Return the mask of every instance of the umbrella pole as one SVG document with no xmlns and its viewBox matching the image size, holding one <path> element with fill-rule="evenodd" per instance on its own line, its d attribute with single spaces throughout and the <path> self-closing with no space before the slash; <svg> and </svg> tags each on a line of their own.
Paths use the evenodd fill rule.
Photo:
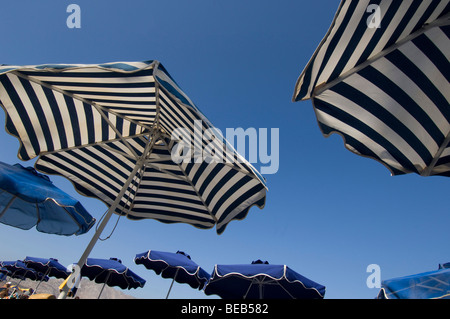
<svg viewBox="0 0 450 319">
<path fill-rule="evenodd" d="M 77 264 L 80 270 L 82 268 L 96 243 L 111 217 L 114 212 L 120 203 L 129 186 L 132 182 L 136 175 L 139 170 L 144 166 L 147 155 L 153 146 L 157 139 L 157 135 L 151 138 L 151 142 L 147 144 L 142 156 L 138 160 L 135 167 L 126 181 L 116 199 L 110 207 L 108 211 L 103 220 L 96 231 L 94 235 Z M 67 284 L 67 283 L 72 282 L 73 278 L 67 280 L 67 282 L 57 299 L 65 299 L 70 289 Z M 68 277 L 75 276 L 74 272 Z"/>
<path fill-rule="evenodd" d="M 50 268 L 47 269 L 47 270 L 40 281 L 39 282 L 35 289 L 34 290 L 33 294 L 35 294 L 38 288 L 42 282 L 49 273 L 50 272 Z"/>
<path fill-rule="evenodd" d="M 108 272 L 107 278 L 106 279 L 99 294 L 97 299 L 100 299 L 100 297 L 105 287 L 105 286 L 107 283 L 110 277 L 111 273 L 112 272 Z"/>
<path fill-rule="evenodd" d="M 179 269 L 178 267 L 176 271 L 176 272 L 172 281 L 171 285 L 167 294 L 166 299 L 168 299 L 170 293 L 176 277 L 178 273 Z"/>
</svg>

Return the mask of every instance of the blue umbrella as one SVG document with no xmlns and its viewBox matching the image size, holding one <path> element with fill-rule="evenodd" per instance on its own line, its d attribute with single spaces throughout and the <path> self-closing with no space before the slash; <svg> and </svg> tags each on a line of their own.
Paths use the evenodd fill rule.
<svg viewBox="0 0 450 319">
<path fill-rule="evenodd" d="M 117 286 L 123 289 L 129 289 L 133 288 L 144 287 L 146 281 L 122 264 L 121 260 L 116 258 L 102 259 L 88 258 L 81 270 L 81 276 L 84 276 L 97 283 L 103 283 L 103 286 L 98 297 L 99 299 L 105 285 L 112 287 Z"/>
<path fill-rule="evenodd" d="M 11 165 L 0 162 L 0 222 L 12 226 L 27 230 L 35 226 L 37 230 L 41 232 L 68 236 L 74 234 L 79 235 L 87 232 L 95 224 L 95 220 L 78 201 L 53 185 L 48 176 L 39 173 L 32 167 L 25 168 L 19 164 Z"/>
<path fill-rule="evenodd" d="M 0 262 L 0 265 L 10 271 L 10 277 L 13 278 L 17 278 L 21 280 L 27 279 L 27 278 L 35 281 L 39 280 L 40 281 L 45 280 L 43 281 L 48 281 L 49 278 L 43 274 L 32 269 L 26 266 L 26 264 L 22 261 L 18 260 L 16 261 L 4 261 Z"/>
<path fill-rule="evenodd" d="M 160 275 L 164 278 L 172 278 L 173 280 L 166 297 L 167 300 L 173 285 L 174 280 L 179 283 L 188 283 L 192 288 L 201 290 L 209 279 L 210 275 L 198 265 L 191 260 L 190 256 L 180 251 L 176 253 L 156 251 L 154 250 L 149 250 L 148 252 L 137 254 L 135 258 L 135 264 L 143 264 L 148 269 L 154 270 L 156 274 Z"/>
<path fill-rule="evenodd" d="M 438 270 L 421 273 L 408 276 L 395 278 L 382 281 L 382 287 L 378 295 L 378 299 L 450 299 L 450 263 L 440 265 Z"/>
<path fill-rule="evenodd" d="M 325 287 L 295 272 L 285 265 L 274 265 L 258 260 L 249 264 L 227 265 L 216 265 L 210 280 L 205 288 L 205 294 L 210 295 L 215 294 L 224 299 L 323 299 L 325 292 Z"/>
<path fill-rule="evenodd" d="M 30 257 L 27 256 L 24 260 L 24 262 L 29 268 L 33 269 L 38 272 L 42 273 L 46 276 L 55 277 L 59 279 L 64 279 L 68 277 L 70 273 L 64 266 L 59 263 L 57 259 L 52 258 L 46 259 L 42 258 Z M 42 281 L 40 281 L 35 290 L 36 291 Z"/>
</svg>

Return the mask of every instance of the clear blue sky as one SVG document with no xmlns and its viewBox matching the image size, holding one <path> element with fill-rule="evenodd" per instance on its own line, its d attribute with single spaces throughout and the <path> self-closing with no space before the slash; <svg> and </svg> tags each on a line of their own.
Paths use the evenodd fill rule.
<svg viewBox="0 0 450 319">
<path fill-rule="evenodd" d="M 378 264 L 381 268 L 381 278 L 386 279 L 437 269 L 438 264 L 450 261 L 448 245 L 450 239 L 448 197 L 450 179 L 442 177 L 422 177 L 414 175 L 392 177 L 386 168 L 373 160 L 360 157 L 346 150 L 339 135 L 325 139 L 319 130 L 310 101 L 295 103 L 291 102 L 295 82 L 331 23 L 340 1 L 258 0 L 243 0 L 93 1 L 26 1 L 20 0 L 1 3 L 0 28 L 2 32 L 0 63 L 23 65 L 50 63 L 100 63 L 118 61 L 138 61 L 154 59 L 160 60 L 180 86 L 217 128 L 280 128 L 280 166 L 277 174 L 265 175 L 269 189 L 264 210 L 253 207 L 245 220 L 232 222 L 220 237 L 214 230 L 200 230 L 188 225 L 167 225 L 152 220 L 130 221 L 122 218 L 110 240 L 97 243 L 90 257 L 98 258 L 117 257 L 147 281 L 145 288 L 128 291 L 135 296 L 145 298 L 164 298 L 171 280 L 161 278 L 133 261 L 134 255 L 151 249 L 175 252 L 182 249 L 210 273 L 215 264 L 249 263 L 259 258 L 274 264 L 285 264 L 307 277 L 327 287 L 325 298 L 375 298 L 379 289 L 369 289 L 366 284 L 368 264 Z M 26 231 L 0 224 L 0 260 L 22 259 L 28 256 L 59 259 L 65 266 L 77 261 L 94 232 L 78 237 L 63 237 L 40 233 L 33 229 Z M 51 177 L 56 185 L 80 200 L 93 216 L 99 219 L 106 208 L 100 201 L 83 197 L 75 192 L 70 182 L 60 177 Z M 0 161 L 12 164 L 17 162 L 18 141 L 1 129 L 0 134 Z M 66 25 L 67 5 L 77 3 L 81 9 L 81 29 L 69 29 Z M 171 294 L 172 298 L 204 298 L 204 294 L 184 285 L 175 284 Z M 115 221 L 114 216 L 103 236 L 110 232 Z M 1 110 L 0 122 L 4 124 L 4 114 Z M 33 161 L 22 165 L 34 165 Z"/>
</svg>

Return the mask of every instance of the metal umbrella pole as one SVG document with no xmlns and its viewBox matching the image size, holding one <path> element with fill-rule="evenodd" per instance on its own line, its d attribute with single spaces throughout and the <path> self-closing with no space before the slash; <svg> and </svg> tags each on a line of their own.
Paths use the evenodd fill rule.
<svg viewBox="0 0 450 319">
<path fill-rule="evenodd" d="M 152 140 L 146 145 L 145 150 L 142 155 L 138 160 L 135 167 L 128 178 L 114 202 L 110 207 L 108 211 L 103 220 L 99 226 L 90 242 L 82 255 L 79 260 L 77 264 L 79 271 L 82 268 L 104 229 L 112 216 L 112 215 L 120 203 L 129 186 L 132 182 L 136 175 L 139 170 L 144 166 L 146 158 L 157 139 L 157 136 L 153 136 Z M 77 271 L 73 271 L 66 282 L 66 283 L 62 288 L 60 293 L 57 299 L 66 299 L 68 293 L 70 289 L 69 284 L 74 283 L 79 275 Z"/>
<path fill-rule="evenodd" d="M 168 292 L 166 298 L 167 300 L 168 298 L 170 293 L 175 280 L 177 275 L 179 271 L 179 268 L 177 268 L 176 272 L 173 279 Z"/>
<path fill-rule="evenodd" d="M 105 287 L 105 286 L 107 283 L 111 275 L 111 271 L 110 273 L 109 271 L 106 279 L 102 287 L 97 299 L 100 299 L 100 297 Z"/>
</svg>

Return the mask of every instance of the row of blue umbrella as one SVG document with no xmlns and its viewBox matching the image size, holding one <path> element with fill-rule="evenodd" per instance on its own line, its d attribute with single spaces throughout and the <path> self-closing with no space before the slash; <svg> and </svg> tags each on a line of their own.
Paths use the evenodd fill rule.
<svg viewBox="0 0 450 319">
<path fill-rule="evenodd" d="M 256 262 L 251 265 L 216 266 L 212 276 L 191 260 L 190 256 L 182 252 L 172 253 L 151 250 L 136 256 L 135 262 L 153 270 L 164 278 L 174 278 L 166 297 L 168 298 L 174 282 L 189 284 L 192 288 L 205 289 L 205 294 L 217 294 L 226 298 L 236 298 L 240 297 L 251 298 L 257 297 L 300 298 L 324 298 L 325 287 L 301 276 L 284 265 L 269 265 L 265 263 Z M 24 167 L 19 164 L 11 165 L 0 162 L 0 222 L 23 229 L 29 229 L 34 226 L 41 232 L 68 236 L 86 233 L 94 225 L 95 220 L 79 202 L 57 188 L 46 175 L 38 173 L 33 167 Z M 81 275 L 103 285 L 100 296 L 105 285 L 118 286 L 123 289 L 144 287 L 145 281 L 122 264 L 119 259 L 113 258 L 108 260 L 88 258 L 81 270 Z M 2 262 L 2 265 L 14 275 L 41 281 L 49 276 L 66 279 L 70 274 L 56 259 L 47 259 L 28 257 L 23 261 Z"/>
<path fill-rule="evenodd" d="M 143 253 L 137 254 L 134 260 L 136 264 L 144 265 L 148 269 L 163 277 L 173 279 L 166 297 L 168 298 L 174 283 L 187 284 L 194 289 L 204 290 L 206 295 L 217 295 L 224 299 L 320 299 L 324 297 L 325 287 L 297 273 L 285 265 L 272 265 L 265 261 L 258 260 L 249 264 L 227 265 L 216 265 L 211 275 L 192 260 L 189 255 L 181 251 L 175 253 L 150 250 Z M 438 270 L 402 277 L 384 280 L 377 299 L 450 299 L 450 263 L 440 264 Z M 81 276 L 87 277 L 92 281 L 103 285 L 98 296 L 99 299 L 106 285 L 126 289 L 144 287 L 146 281 L 128 268 L 118 258 L 102 259 L 89 258 L 81 271 Z M 64 279 L 71 275 L 69 271 L 54 258 L 47 259 L 32 257 L 27 257 L 22 261 L 8 261 L 0 262 L 0 273 L 22 280 L 26 278 L 39 281 L 36 291 L 42 281 L 48 281 L 50 277 Z"/>
<path fill-rule="evenodd" d="M 267 262 L 256 261 L 251 264 L 233 265 L 216 265 L 211 275 L 193 261 L 190 256 L 180 251 L 175 253 L 150 250 L 144 253 L 136 254 L 135 263 L 143 265 L 164 278 L 171 278 L 172 282 L 166 297 L 168 298 L 174 282 L 187 284 L 194 289 L 204 290 L 206 295 L 218 295 L 225 299 L 320 299 L 324 297 L 325 287 L 295 272 L 285 265 L 272 265 Z M 102 259 L 89 258 L 81 271 L 80 276 L 84 276 L 97 283 L 104 283 L 98 296 L 102 294 L 105 285 L 118 287 L 125 289 L 144 287 L 146 281 L 128 268 L 118 258 Z M 31 257 L 27 257 L 22 261 L 0 262 L 1 266 L 14 278 L 27 278 L 40 281 L 35 290 L 36 291 L 43 280 L 48 281 L 48 277 L 67 278 L 71 273 L 55 259 L 47 259 Z"/>
</svg>

